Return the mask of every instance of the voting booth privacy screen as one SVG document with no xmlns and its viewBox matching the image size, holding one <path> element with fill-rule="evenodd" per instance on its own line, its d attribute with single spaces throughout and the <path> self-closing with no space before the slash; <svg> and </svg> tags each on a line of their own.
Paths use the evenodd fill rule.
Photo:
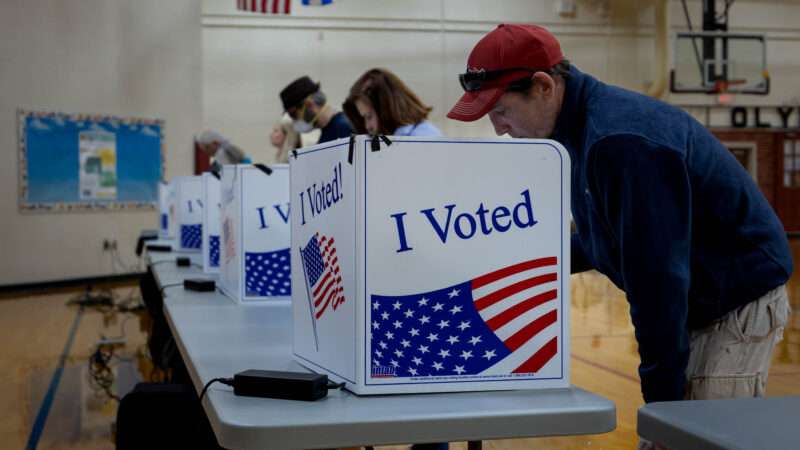
<svg viewBox="0 0 800 450">
<path fill-rule="evenodd" d="M 223 165 L 221 184 L 221 247 L 220 276 L 221 288 L 225 294 L 237 301 L 245 303 L 256 301 L 289 301 L 293 287 L 290 274 L 289 181 L 289 167 L 285 164 L 275 164 L 268 171 L 252 165 Z"/>
<path fill-rule="evenodd" d="M 19 207 L 22 212 L 58 212 L 131 209 L 154 210 L 159 201 L 159 183 L 163 176 L 163 143 L 164 121 L 156 119 L 130 118 L 103 115 L 71 114 L 18 110 Z"/>
<path fill-rule="evenodd" d="M 197 252 L 201 251 L 202 235 L 203 209 L 202 190 L 202 176 L 182 176 L 174 179 L 176 193 L 175 197 L 176 201 L 176 226 L 178 250 L 186 252 Z"/>
<path fill-rule="evenodd" d="M 203 269 L 205 273 L 215 273 L 219 272 L 220 260 L 220 228 L 221 218 L 220 181 L 215 174 L 207 173 L 202 174 L 203 191 L 202 196 L 203 203 L 202 238 Z"/>
<path fill-rule="evenodd" d="M 302 149 L 291 162 L 291 254 L 293 330 L 293 353 L 297 361 L 315 371 L 324 372 L 358 394 L 408 393 L 569 387 L 569 157 L 557 142 L 542 140 L 465 140 L 395 137 L 374 151 L 372 139 L 359 135 L 352 148 L 352 163 L 348 162 L 349 142 L 344 139 Z"/>
<path fill-rule="evenodd" d="M 159 182 L 159 237 L 165 239 L 173 239 L 176 235 L 176 215 L 175 192 L 175 183 Z"/>
</svg>

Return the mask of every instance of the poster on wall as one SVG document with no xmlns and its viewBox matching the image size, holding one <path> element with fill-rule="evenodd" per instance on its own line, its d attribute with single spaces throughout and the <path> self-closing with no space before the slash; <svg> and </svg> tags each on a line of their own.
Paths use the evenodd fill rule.
<svg viewBox="0 0 800 450">
<path fill-rule="evenodd" d="M 80 178 L 80 200 L 105 199 L 116 199 L 117 193 L 116 162 L 116 135 L 112 133 L 93 131 L 79 132 Z"/>
<path fill-rule="evenodd" d="M 157 119 L 135 118 L 113 116 L 30 111 L 19 109 L 18 114 L 19 207 L 21 212 L 55 212 L 129 210 L 153 210 L 157 208 L 160 181 L 164 178 L 164 121 Z"/>
</svg>

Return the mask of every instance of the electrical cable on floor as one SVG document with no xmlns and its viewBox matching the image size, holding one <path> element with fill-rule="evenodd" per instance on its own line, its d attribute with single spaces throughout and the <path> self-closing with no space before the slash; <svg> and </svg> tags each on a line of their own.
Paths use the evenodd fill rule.
<svg viewBox="0 0 800 450">
<path fill-rule="evenodd" d="M 141 258 L 137 261 L 137 265 L 129 265 L 124 262 L 117 248 L 111 248 L 110 252 L 112 256 L 124 271 L 130 273 L 141 272 Z"/>
<path fill-rule="evenodd" d="M 90 386 L 95 390 L 102 390 L 110 398 L 119 402 L 119 397 L 111 391 L 115 378 L 112 367 L 108 364 L 114 356 L 114 351 L 113 346 L 100 344 L 95 351 L 90 357 L 88 363 L 88 369 Z"/>
</svg>

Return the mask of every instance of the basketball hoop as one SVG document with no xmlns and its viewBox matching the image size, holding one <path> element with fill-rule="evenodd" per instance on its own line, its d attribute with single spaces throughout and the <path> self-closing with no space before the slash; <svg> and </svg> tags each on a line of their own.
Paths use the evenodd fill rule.
<svg viewBox="0 0 800 450">
<path fill-rule="evenodd" d="M 766 59 L 766 42 L 764 34 L 752 34 L 730 33 L 726 31 L 705 31 L 701 32 L 679 32 L 675 34 L 672 69 L 670 76 L 670 90 L 674 93 L 705 93 L 710 95 L 739 94 L 768 95 L 770 85 Z"/>
<path fill-rule="evenodd" d="M 719 94 L 725 94 L 729 92 L 730 86 L 746 84 L 747 80 L 743 79 L 735 79 L 731 80 L 719 79 L 714 82 L 714 85 L 712 89 L 712 93 Z"/>
<path fill-rule="evenodd" d="M 717 95 L 716 96 L 717 103 L 721 105 L 729 105 L 733 103 L 735 97 L 734 97 L 733 93 L 729 92 L 729 87 L 732 85 L 738 85 L 745 84 L 747 80 L 741 79 L 728 80 L 720 79 L 714 82 L 712 93 Z"/>
</svg>

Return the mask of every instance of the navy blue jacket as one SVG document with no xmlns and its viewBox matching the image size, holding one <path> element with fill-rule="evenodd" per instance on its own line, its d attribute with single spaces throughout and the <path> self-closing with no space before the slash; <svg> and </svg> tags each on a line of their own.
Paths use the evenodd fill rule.
<svg viewBox="0 0 800 450">
<path fill-rule="evenodd" d="M 323 128 L 322 128 L 318 143 L 322 143 L 345 137 L 349 137 L 353 131 L 351 125 L 343 112 L 340 111 L 334 114 L 328 124 Z"/>
<path fill-rule="evenodd" d="M 707 129 L 682 110 L 660 101 L 603 83 L 573 67 L 566 83 L 563 105 L 552 138 L 564 144 L 572 159 L 572 211 L 577 230 L 572 239 L 572 272 L 594 268 L 609 277 L 612 282 L 626 293 L 641 359 L 639 370 L 645 402 L 683 399 L 686 386 L 685 372 L 689 354 L 689 330 L 702 327 L 788 281 L 792 270 L 791 255 L 784 228 L 756 184 L 732 154 Z"/>
</svg>

